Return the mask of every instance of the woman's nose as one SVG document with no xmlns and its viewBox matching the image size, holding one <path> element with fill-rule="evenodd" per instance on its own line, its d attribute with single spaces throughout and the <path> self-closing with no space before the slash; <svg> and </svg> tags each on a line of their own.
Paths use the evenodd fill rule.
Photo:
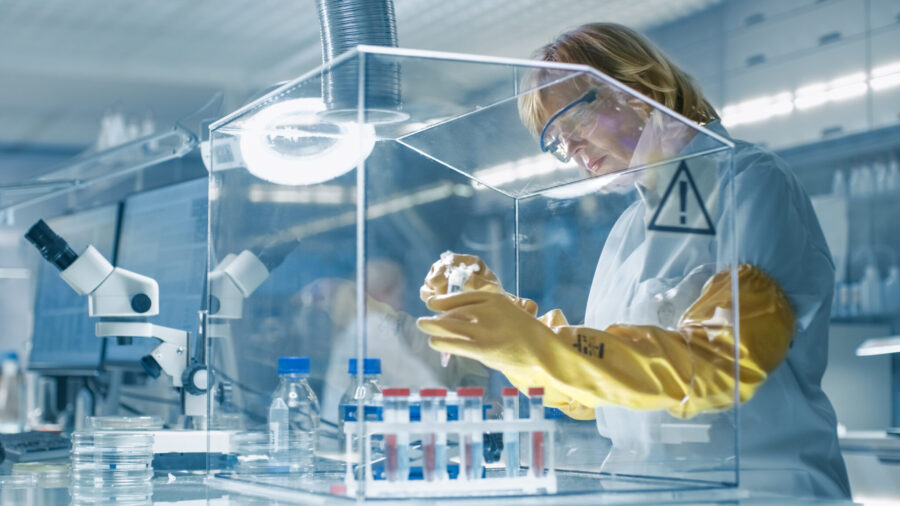
<svg viewBox="0 0 900 506">
<path fill-rule="evenodd" d="M 569 157 L 572 157 L 584 149 L 586 145 L 586 141 L 580 137 L 576 135 L 572 135 L 565 139 L 567 150 Z"/>
</svg>

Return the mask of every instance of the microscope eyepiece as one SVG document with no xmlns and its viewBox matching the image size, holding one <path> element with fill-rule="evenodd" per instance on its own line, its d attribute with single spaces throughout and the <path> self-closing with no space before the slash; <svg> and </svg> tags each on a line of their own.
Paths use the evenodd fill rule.
<svg viewBox="0 0 900 506">
<path fill-rule="evenodd" d="M 64 239 L 58 235 L 40 218 L 25 234 L 25 238 L 34 245 L 45 259 L 56 266 L 61 271 L 69 267 L 79 256 L 72 250 Z"/>
</svg>

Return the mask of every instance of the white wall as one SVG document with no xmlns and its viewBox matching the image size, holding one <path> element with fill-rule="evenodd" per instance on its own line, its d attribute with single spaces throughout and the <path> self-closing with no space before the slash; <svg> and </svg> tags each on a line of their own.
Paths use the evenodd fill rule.
<svg viewBox="0 0 900 506">
<path fill-rule="evenodd" d="M 822 383 L 823 389 L 831 401 L 837 414 L 839 423 L 851 430 L 883 430 L 891 425 L 891 355 L 860 357 L 855 356 L 855 349 L 868 338 L 885 335 L 890 329 L 883 325 L 859 325 L 831 324 L 829 339 L 829 357 L 828 364 Z"/>
</svg>

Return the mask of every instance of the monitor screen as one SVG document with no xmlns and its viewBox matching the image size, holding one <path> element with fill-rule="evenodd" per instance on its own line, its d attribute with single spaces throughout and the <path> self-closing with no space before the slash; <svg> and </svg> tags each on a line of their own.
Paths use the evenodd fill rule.
<svg viewBox="0 0 900 506">
<path fill-rule="evenodd" d="M 62 280 L 56 267 L 41 259 L 37 273 L 34 328 L 28 368 L 47 374 L 63 374 L 67 375 L 92 374 L 101 367 L 105 339 L 95 337 L 94 327 L 95 319 L 88 317 L 88 298 L 78 294 Z M 65 239 L 76 253 L 81 254 L 88 245 L 92 245 L 113 263 L 118 213 L 118 205 L 112 205 L 46 220 L 48 224 L 58 234 Z"/>
<path fill-rule="evenodd" d="M 124 201 L 117 254 L 117 266 L 155 279 L 159 285 L 159 315 L 148 318 L 151 323 L 188 331 L 194 336 L 198 327 L 198 312 L 201 308 L 207 256 L 207 201 L 208 179 L 202 178 L 130 196 Z M 106 366 L 140 369 L 140 359 L 160 344 L 158 339 L 135 338 L 130 345 L 120 345 L 114 340 L 109 341 L 106 351 Z"/>
</svg>

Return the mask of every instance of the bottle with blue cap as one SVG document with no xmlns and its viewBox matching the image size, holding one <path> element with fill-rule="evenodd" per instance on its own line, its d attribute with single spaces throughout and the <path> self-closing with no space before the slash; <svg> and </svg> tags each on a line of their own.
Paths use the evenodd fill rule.
<svg viewBox="0 0 900 506">
<path fill-rule="evenodd" d="M 315 472 L 315 456 L 320 408 L 317 396 L 309 384 L 310 362 L 309 357 L 279 357 L 278 362 L 279 384 L 273 394 L 268 413 L 270 450 L 275 469 L 310 476 Z"/>
<path fill-rule="evenodd" d="M 17 352 L 10 350 L 6 350 L 0 356 L 0 433 L 14 433 L 21 432 L 23 425 L 23 412 L 21 404 L 23 383 L 19 366 Z"/>
<path fill-rule="evenodd" d="M 357 416 L 358 402 L 362 400 L 364 416 L 367 421 L 378 421 L 378 409 L 374 402 L 375 395 L 382 392 L 382 387 L 379 382 L 381 371 L 381 361 L 377 358 L 366 358 L 362 360 L 363 366 L 363 377 L 360 383 L 358 364 L 360 359 L 352 358 L 348 360 L 348 372 L 350 376 L 350 383 L 339 402 L 338 425 L 338 437 L 341 452 L 345 452 L 348 440 L 352 440 L 352 450 L 359 453 L 358 436 L 348 437 L 344 432 L 344 426 L 346 421 L 356 421 L 360 418 Z"/>
</svg>

